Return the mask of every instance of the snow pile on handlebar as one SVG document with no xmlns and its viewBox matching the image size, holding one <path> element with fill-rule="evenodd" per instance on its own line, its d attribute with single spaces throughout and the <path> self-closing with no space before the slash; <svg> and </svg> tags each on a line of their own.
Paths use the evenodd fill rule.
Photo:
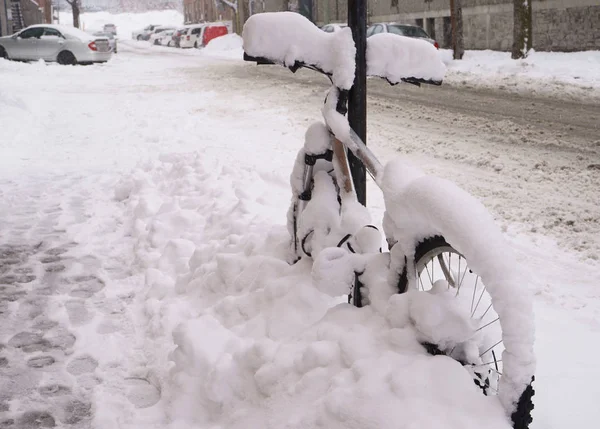
<svg viewBox="0 0 600 429">
<path fill-rule="evenodd" d="M 441 82 L 445 75 L 446 67 L 442 61 L 436 48 L 426 41 L 388 33 L 379 33 L 367 38 L 367 75 L 385 78 L 392 84 L 400 83 L 402 79 L 408 79 L 413 78 L 427 80 L 434 82 Z"/>
<path fill-rule="evenodd" d="M 334 33 L 327 33 L 321 30 L 302 15 L 291 12 L 274 12 L 253 15 L 245 22 L 242 35 L 244 52 L 254 57 L 262 57 L 289 67 L 298 62 L 317 67 L 324 72 L 332 75 L 333 82 L 339 89 L 351 89 L 354 80 L 356 50 L 352 37 L 351 30 L 347 28 Z"/>
</svg>

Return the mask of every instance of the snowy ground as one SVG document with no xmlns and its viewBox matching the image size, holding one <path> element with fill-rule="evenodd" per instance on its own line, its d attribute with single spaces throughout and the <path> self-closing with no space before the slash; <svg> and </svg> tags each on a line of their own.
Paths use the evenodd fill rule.
<svg viewBox="0 0 600 429">
<path fill-rule="evenodd" d="M 600 99 L 600 51 L 588 51 L 568 53 L 554 52 L 538 52 L 532 51 L 526 59 L 515 61 L 510 58 L 510 53 L 493 51 L 467 51 L 462 60 L 452 60 L 452 52 L 448 50 L 441 50 L 442 56 L 449 69 L 446 82 L 452 85 L 483 88 L 495 88 L 504 91 L 532 93 L 538 95 L 550 95 L 563 98 L 591 98 Z"/>
<path fill-rule="evenodd" d="M 119 427 L 223 428 L 252 427 L 354 428 L 411 427 L 432 428 L 507 427 L 496 402 L 473 392 L 472 381 L 455 362 L 425 355 L 409 329 L 394 326 L 393 317 L 375 309 L 340 306 L 313 286 L 308 265 L 289 266 L 282 259 L 286 244 L 285 215 L 289 201 L 288 175 L 307 124 L 318 117 L 323 87 L 310 85 L 303 75 L 285 80 L 258 72 L 253 65 L 133 42 L 123 42 L 120 54 L 104 66 L 62 67 L 0 61 L 0 118 L 3 127 L 0 142 L 0 426 Z M 512 247 L 535 278 L 527 286 L 535 295 L 538 365 L 533 428 L 594 427 L 600 418 L 597 353 L 600 330 L 598 179 L 598 150 L 593 141 L 545 130 L 548 136 L 534 136 L 535 128 L 521 132 L 528 139 L 513 141 L 505 130 L 520 127 L 509 120 L 476 117 L 417 102 L 404 104 L 377 94 L 370 103 L 370 146 L 385 161 L 402 151 L 426 170 L 457 181 L 485 203 L 504 228 Z M 373 186 L 368 197 L 377 223 L 382 217 L 382 200 Z"/>
<path fill-rule="evenodd" d="M 515 61 L 510 58 L 510 53 L 494 51 L 467 51 L 461 61 L 454 61 L 450 50 L 441 50 L 440 53 L 448 69 L 444 84 L 458 87 L 499 89 L 508 92 L 534 94 L 540 96 L 549 96 L 579 100 L 588 99 L 600 100 L 600 51 L 588 51 L 568 53 L 552 52 L 538 52 L 532 51 L 526 59 Z M 120 39 L 129 39 L 132 33 L 151 23 L 156 24 L 177 26 L 183 24 L 183 16 L 176 11 L 152 11 L 144 13 L 127 13 L 115 15 L 108 13 L 84 13 L 81 17 L 82 26 L 88 31 L 100 30 L 104 24 L 111 23 L 117 25 Z M 225 55 L 232 58 L 242 58 L 242 49 L 229 49 Z M 60 16 L 61 22 L 69 25 L 71 21 L 71 14 L 63 12 Z"/>
</svg>

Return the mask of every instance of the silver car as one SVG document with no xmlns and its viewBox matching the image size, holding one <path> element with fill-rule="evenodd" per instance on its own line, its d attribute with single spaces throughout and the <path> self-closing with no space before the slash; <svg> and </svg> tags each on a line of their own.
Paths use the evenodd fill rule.
<svg viewBox="0 0 600 429">
<path fill-rule="evenodd" d="M 113 53 L 117 55 L 118 49 L 117 37 L 112 33 L 103 31 L 97 31 L 99 32 L 94 32 L 93 35 L 100 38 L 106 38 L 109 40 L 109 44 Z"/>
<path fill-rule="evenodd" d="M 46 61 L 55 61 L 61 64 L 85 64 L 106 62 L 111 58 L 112 52 L 108 38 L 93 36 L 76 28 L 59 25 L 42 24 L 28 27 L 12 36 L 0 37 L 0 58 L 29 61 L 42 59 Z"/>
<path fill-rule="evenodd" d="M 380 33 L 390 33 L 397 34 L 402 36 L 420 39 L 427 41 L 439 49 L 439 44 L 433 39 L 421 27 L 412 25 L 395 23 L 375 23 L 368 27 L 366 33 L 367 37 Z"/>
</svg>

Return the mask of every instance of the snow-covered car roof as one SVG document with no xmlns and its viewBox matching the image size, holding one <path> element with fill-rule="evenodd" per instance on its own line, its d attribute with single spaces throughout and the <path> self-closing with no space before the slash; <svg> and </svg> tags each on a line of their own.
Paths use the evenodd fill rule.
<svg viewBox="0 0 600 429">
<path fill-rule="evenodd" d="M 92 41 L 97 38 L 79 29 L 72 27 L 54 24 L 35 24 L 37 25 L 32 25 L 26 28 L 40 28 L 38 27 L 47 28 L 51 28 L 55 29 L 59 31 L 64 35 L 68 35 L 74 37 L 83 41 Z"/>
</svg>

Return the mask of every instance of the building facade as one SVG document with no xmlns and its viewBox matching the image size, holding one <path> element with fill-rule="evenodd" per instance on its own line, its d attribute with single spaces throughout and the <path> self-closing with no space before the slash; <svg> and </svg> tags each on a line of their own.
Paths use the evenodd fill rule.
<svg viewBox="0 0 600 429">
<path fill-rule="evenodd" d="M 150 10 L 165 10 L 169 9 L 182 10 L 182 0 L 81 0 L 82 11 L 106 11 L 115 13 L 124 12 L 142 12 Z M 67 1 L 61 0 L 65 3 Z"/>
<path fill-rule="evenodd" d="M 46 5 L 46 0 L 0 0 L 0 35 L 4 36 L 12 34 L 30 25 L 44 23 L 46 14 L 45 11 L 48 6 L 51 10 L 51 4 Z"/>
<path fill-rule="evenodd" d="M 12 33 L 12 31 L 9 31 L 9 28 L 12 29 L 12 19 L 10 19 L 9 21 L 9 16 L 12 18 L 12 11 L 9 13 L 10 7 L 10 0 L 0 0 L 0 37 L 8 35 Z"/>
<path fill-rule="evenodd" d="M 225 3 L 218 0 L 184 0 L 184 24 L 192 24 L 204 22 L 208 22 L 228 20 L 235 21 L 235 10 Z"/>
<path fill-rule="evenodd" d="M 600 0 L 532 0 L 533 48 L 542 51 L 572 51 L 600 49 Z M 509 0 L 462 0 L 464 40 L 466 49 L 488 49 L 508 51 L 512 45 L 513 23 L 513 2 Z M 451 46 L 451 28 L 449 0 L 368 0 L 368 23 L 397 21 L 421 26 L 444 47 Z M 314 20 L 319 24 L 332 21 L 345 22 L 347 18 L 347 0 L 313 0 Z"/>
<path fill-rule="evenodd" d="M 596 50 L 600 49 L 600 0 L 532 0 L 533 48 L 540 51 L 565 51 Z M 184 0 L 184 11 L 187 22 L 212 21 L 227 18 L 228 12 L 231 20 L 236 20 L 240 28 L 248 17 L 254 13 L 269 11 L 294 10 L 308 17 L 318 25 L 333 22 L 346 22 L 348 13 L 347 0 L 228 0 L 238 4 L 238 12 L 236 17 L 226 6 L 213 6 L 217 4 L 224 5 L 222 0 Z M 464 44 L 466 49 L 488 49 L 508 51 L 512 48 L 513 23 L 513 0 L 462 0 Z M 367 0 L 368 16 L 369 24 L 377 22 L 399 22 L 421 26 L 445 48 L 450 47 L 451 39 L 450 0 Z"/>
<path fill-rule="evenodd" d="M 299 11 L 294 7 L 303 2 L 313 4 L 314 0 L 298 0 L 294 1 L 286 0 L 228 0 L 227 3 L 221 0 L 184 0 L 184 20 L 186 24 L 198 23 L 200 22 L 231 21 L 235 32 L 240 33 L 244 22 L 246 21 L 248 17 L 256 13 L 293 10 Z M 234 4 L 238 7 L 234 9 L 226 3 Z"/>
</svg>

